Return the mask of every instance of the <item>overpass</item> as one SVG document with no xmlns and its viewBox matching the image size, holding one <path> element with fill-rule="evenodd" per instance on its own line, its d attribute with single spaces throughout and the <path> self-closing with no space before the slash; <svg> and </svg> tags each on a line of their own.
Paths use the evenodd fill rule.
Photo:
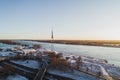
<svg viewBox="0 0 120 80">
<path fill-rule="evenodd" d="M 47 65 L 44 61 L 44 63 L 42 63 L 40 67 L 38 72 L 37 73 L 34 79 L 35 80 L 43 80 L 43 78 L 47 69 Z"/>
<path fill-rule="evenodd" d="M 47 65 L 44 64 L 46 63 L 42 63 L 40 67 L 38 68 L 40 69 L 35 69 L 28 67 L 18 64 L 15 63 L 10 61 L 3 61 L 5 62 L 1 62 L 0 65 L 4 67 L 4 66 L 8 65 L 6 66 L 11 66 L 11 68 L 14 68 L 16 73 L 17 73 L 26 77 L 30 80 L 42 80 L 44 76 L 47 69 Z"/>
</svg>

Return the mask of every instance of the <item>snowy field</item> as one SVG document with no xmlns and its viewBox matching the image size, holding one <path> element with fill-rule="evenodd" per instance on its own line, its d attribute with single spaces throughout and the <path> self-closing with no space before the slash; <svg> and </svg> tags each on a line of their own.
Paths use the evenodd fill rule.
<svg viewBox="0 0 120 80">
<path fill-rule="evenodd" d="M 100 71 L 101 76 L 104 76 L 108 78 L 109 76 L 109 79 L 111 75 L 112 76 L 116 77 L 120 79 L 120 67 L 117 67 L 111 64 L 107 63 L 105 63 L 107 62 L 101 59 L 92 58 L 88 57 L 83 57 L 82 55 L 82 67 L 80 67 L 84 70 L 88 70 L 86 71 L 91 72 L 95 74 L 99 74 Z M 72 64 L 70 65 L 74 65 L 72 66 L 76 65 L 75 60 L 76 59 L 72 59 L 74 58 L 70 56 L 70 60 L 68 61 Z"/>
<path fill-rule="evenodd" d="M 8 51 L 8 52 L 1 51 L 0 53 L 0 57 L 4 57 L 9 56 L 10 57 L 11 56 L 15 56 L 16 54 L 16 53 Z"/>
<path fill-rule="evenodd" d="M 16 61 L 12 60 L 12 62 L 22 65 L 32 68 L 36 68 L 35 69 L 39 68 L 40 64 L 38 61 L 34 60 L 28 60 L 22 61 L 24 60 L 18 60 Z"/>
<path fill-rule="evenodd" d="M 8 77 L 4 78 L 0 78 L 0 80 L 29 80 L 25 77 L 17 74 L 15 75 L 9 75 Z"/>
<path fill-rule="evenodd" d="M 73 70 L 75 71 L 71 73 L 55 70 L 50 70 L 47 72 L 57 75 L 61 75 L 62 76 L 71 78 L 75 80 L 99 80 L 99 79 L 88 75 L 78 71 Z"/>
</svg>

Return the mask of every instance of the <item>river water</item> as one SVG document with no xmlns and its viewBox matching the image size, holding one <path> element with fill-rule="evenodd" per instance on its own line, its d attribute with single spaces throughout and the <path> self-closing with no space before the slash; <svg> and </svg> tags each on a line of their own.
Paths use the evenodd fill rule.
<svg viewBox="0 0 120 80">
<path fill-rule="evenodd" d="M 53 43 L 53 50 L 60 52 L 61 52 L 65 55 L 69 55 L 70 54 L 75 55 L 79 56 L 77 55 L 88 56 L 102 59 L 106 59 L 109 63 L 114 64 L 117 66 L 120 66 L 120 48 L 108 47 L 93 46 L 81 45 L 77 45 L 63 44 L 59 44 Z M 36 42 L 34 41 L 22 41 L 25 45 L 26 43 L 29 44 L 39 44 L 43 46 L 41 47 L 47 49 L 51 50 L 51 43 Z M 0 43 L 0 48 L 2 47 L 4 48 L 9 47 L 13 47 L 13 45 L 8 45 Z"/>
<path fill-rule="evenodd" d="M 108 47 L 93 46 L 78 45 L 63 44 L 55 44 L 54 42 L 53 46 L 53 50 L 60 52 L 63 52 L 65 54 L 70 54 L 77 55 L 88 56 L 102 59 L 106 59 L 109 63 L 114 64 L 117 66 L 120 66 L 120 48 Z M 51 44 L 50 43 L 46 43 L 40 42 L 40 44 L 41 44 L 43 48 L 50 49 L 51 49 Z"/>
<path fill-rule="evenodd" d="M 8 48 L 12 48 L 16 46 L 17 45 L 11 45 L 0 43 L 0 48 L 4 49 Z"/>
</svg>

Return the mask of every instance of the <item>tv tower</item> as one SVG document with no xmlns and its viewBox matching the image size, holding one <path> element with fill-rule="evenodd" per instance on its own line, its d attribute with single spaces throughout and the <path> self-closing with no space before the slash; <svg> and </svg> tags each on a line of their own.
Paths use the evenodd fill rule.
<svg viewBox="0 0 120 80">
<path fill-rule="evenodd" d="M 53 45 L 54 37 L 53 32 L 53 28 L 52 26 L 51 33 L 51 51 L 55 51 L 53 49 L 54 46 Z"/>
</svg>

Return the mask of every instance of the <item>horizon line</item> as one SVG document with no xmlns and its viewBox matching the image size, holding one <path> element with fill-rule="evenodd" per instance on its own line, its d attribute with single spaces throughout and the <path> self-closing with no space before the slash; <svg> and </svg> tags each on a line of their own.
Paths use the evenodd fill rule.
<svg viewBox="0 0 120 80">
<path fill-rule="evenodd" d="M 117 39 L 54 39 L 54 41 L 59 40 L 63 41 L 63 40 L 67 41 L 68 40 L 72 41 L 71 40 L 75 41 L 73 40 L 78 41 L 120 41 L 120 40 Z M 50 39 L 0 39 L 1 40 L 42 40 L 40 41 L 52 40 Z"/>
</svg>

